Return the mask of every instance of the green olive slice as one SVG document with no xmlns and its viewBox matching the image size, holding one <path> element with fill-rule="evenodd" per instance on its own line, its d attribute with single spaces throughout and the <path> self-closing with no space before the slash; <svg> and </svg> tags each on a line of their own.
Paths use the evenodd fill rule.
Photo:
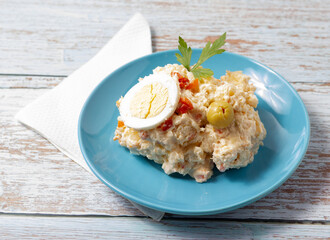
<svg viewBox="0 0 330 240">
<path fill-rule="evenodd" d="M 224 101 L 216 101 L 212 103 L 211 103 L 208 109 L 207 114 L 207 118 L 208 122 L 212 124 L 214 127 L 219 128 L 225 128 L 229 126 L 232 122 L 234 118 L 234 112 L 232 106 L 228 103 Z"/>
</svg>

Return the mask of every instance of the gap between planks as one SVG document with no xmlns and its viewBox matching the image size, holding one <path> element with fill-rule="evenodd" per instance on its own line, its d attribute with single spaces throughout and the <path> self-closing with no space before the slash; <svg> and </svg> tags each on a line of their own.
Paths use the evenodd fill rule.
<svg viewBox="0 0 330 240">
<path fill-rule="evenodd" d="M 121 218 L 116 217 L 96 218 L 37 217 L 17 216 L 0 216 L 0 234 L 7 239 L 19 239 L 33 236 L 33 238 L 62 239 L 120 239 L 223 239 L 286 239 L 290 238 L 301 239 L 324 239 L 328 237 L 329 225 L 315 224 L 258 223 L 254 222 L 228 221 L 204 221 L 191 219 L 183 221 L 181 220 L 165 219 L 160 222 L 156 222 L 146 218 L 127 217 Z"/>
<path fill-rule="evenodd" d="M 182 216 L 171 214 L 166 213 L 162 220 L 166 220 L 191 221 L 191 220 L 196 221 L 221 222 L 234 222 L 255 223 L 259 223 L 257 222 L 263 223 L 286 224 L 294 224 L 323 225 L 330 225 L 330 220 L 311 220 L 303 219 L 299 220 L 281 219 L 262 219 L 248 218 L 244 219 L 236 218 L 216 218 L 193 216 Z M 0 212 L 0 218 L 3 216 L 32 217 L 38 217 L 43 218 L 41 217 L 68 218 L 131 218 L 152 219 L 149 217 L 144 215 L 138 216 L 121 215 L 115 216 L 100 214 L 101 215 L 91 214 L 55 214 L 33 213 L 4 213 Z"/>
</svg>

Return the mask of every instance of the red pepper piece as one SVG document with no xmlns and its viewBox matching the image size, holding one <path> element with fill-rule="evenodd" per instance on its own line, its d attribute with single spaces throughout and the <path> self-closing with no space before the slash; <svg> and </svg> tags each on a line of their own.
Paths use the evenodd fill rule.
<svg viewBox="0 0 330 240">
<path fill-rule="evenodd" d="M 186 113 L 191 110 L 193 109 L 193 105 L 189 99 L 185 97 L 181 97 L 179 101 L 179 105 L 177 109 L 176 108 L 176 112 L 179 114 L 183 114 Z"/>
<path fill-rule="evenodd" d="M 166 120 L 159 126 L 163 131 L 166 131 L 173 126 L 173 122 L 172 118 L 170 118 Z"/>
</svg>

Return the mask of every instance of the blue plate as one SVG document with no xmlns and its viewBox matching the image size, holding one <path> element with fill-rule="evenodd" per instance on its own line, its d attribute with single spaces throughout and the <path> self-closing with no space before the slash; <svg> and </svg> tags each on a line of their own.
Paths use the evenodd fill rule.
<svg viewBox="0 0 330 240">
<path fill-rule="evenodd" d="M 300 163 L 307 149 L 310 133 L 310 125 L 308 115 L 302 100 L 290 84 L 281 76 L 269 68 L 249 58 L 228 52 L 212 57 L 203 66 L 213 70 L 217 78 L 225 74 L 226 70 L 234 71 L 241 70 L 253 78 L 253 84 L 257 87 L 256 94 L 259 100 L 258 111 L 267 131 L 267 136 L 253 163 L 244 168 L 219 173 L 215 168 L 215 174 L 208 182 L 201 184 L 188 176 L 183 177 L 175 174 L 169 176 L 164 173 L 161 166 L 143 157 L 130 154 L 126 148 L 120 146 L 118 142 L 112 140 L 117 124 L 117 118 L 119 113 L 115 104 L 119 97 L 125 94 L 136 83 L 138 78 L 151 74 L 154 68 L 171 63 L 177 63 L 175 55 L 177 49 L 151 54 L 133 61 L 121 67 L 104 79 L 92 93 L 86 102 L 80 115 L 78 130 L 80 147 L 88 165 L 97 177 L 114 191 L 135 202 L 151 208 L 171 213 L 187 215 L 203 215 L 219 213 L 239 208 L 260 199 L 280 186 L 293 173 Z M 196 63 L 202 49 L 194 49 L 191 62 Z"/>
</svg>

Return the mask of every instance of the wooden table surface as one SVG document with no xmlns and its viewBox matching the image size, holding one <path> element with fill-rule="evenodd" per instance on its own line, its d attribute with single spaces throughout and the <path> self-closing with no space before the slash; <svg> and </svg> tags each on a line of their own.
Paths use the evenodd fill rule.
<svg viewBox="0 0 330 240">
<path fill-rule="evenodd" d="M 62 0 L 58 1 L 16 0 L 0 0 L 0 239 L 44 238 L 69 239 L 119 238 L 126 239 L 177 239 L 225 238 L 230 239 L 257 239 L 272 238 L 322 239 L 330 237 L 330 205 L 329 196 L 330 176 L 329 172 L 330 148 L 330 5 L 330 1 L 229 1 L 152 1 Z M 97 179 L 61 153 L 54 146 L 34 132 L 17 123 L 13 118 L 16 112 L 28 103 L 57 85 L 65 77 L 93 56 L 123 25 L 138 10 L 150 22 L 154 52 L 176 48 L 178 35 L 182 36 L 194 47 L 203 47 L 207 40 L 214 40 L 220 33 L 227 32 L 226 50 L 253 58 L 273 68 L 287 79 L 300 94 L 309 112 L 311 123 L 311 138 L 307 153 L 298 169 L 282 186 L 266 197 L 246 207 L 215 216 L 187 217 L 169 214 L 159 223 L 145 217 L 126 200 L 105 186 Z"/>
</svg>

